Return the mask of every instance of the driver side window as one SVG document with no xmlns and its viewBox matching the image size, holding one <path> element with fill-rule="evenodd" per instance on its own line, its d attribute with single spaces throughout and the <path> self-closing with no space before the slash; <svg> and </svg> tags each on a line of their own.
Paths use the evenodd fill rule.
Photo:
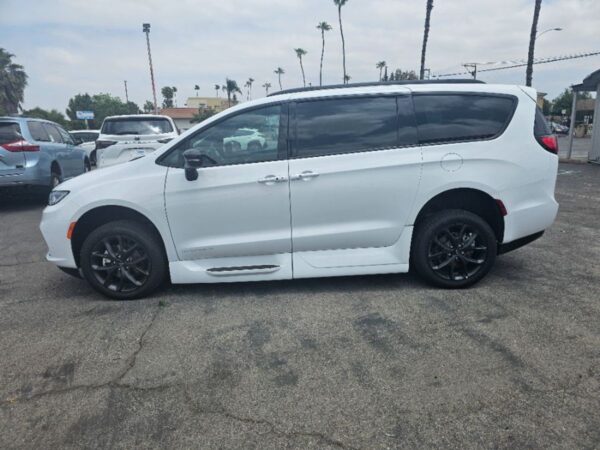
<svg viewBox="0 0 600 450">
<path fill-rule="evenodd" d="M 274 105 L 237 114 L 195 134 L 183 141 L 164 158 L 161 163 L 168 166 L 182 168 L 184 167 L 183 153 L 189 149 L 194 149 L 202 153 L 207 167 L 262 162 L 277 160 L 279 150 L 281 105 Z"/>
</svg>

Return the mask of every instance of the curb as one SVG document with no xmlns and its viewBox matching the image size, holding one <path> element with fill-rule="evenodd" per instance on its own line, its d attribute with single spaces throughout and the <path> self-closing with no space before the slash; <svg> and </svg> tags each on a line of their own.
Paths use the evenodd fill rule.
<svg viewBox="0 0 600 450">
<path fill-rule="evenodd" d="M 588 164 L 588 160 L 586 159 L 576 159 L 570 158 L 572 159 L 563 158 L 559 158 L 559 163 L 579 164 Z"/>
</svg>

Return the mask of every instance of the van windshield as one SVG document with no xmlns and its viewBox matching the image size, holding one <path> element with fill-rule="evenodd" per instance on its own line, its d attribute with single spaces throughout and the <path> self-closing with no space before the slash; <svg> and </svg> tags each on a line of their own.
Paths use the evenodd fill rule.
<svg viewBox="0 0 600 450">
<path fill-rule="evenodd" d="M 167 119 L 157 118 L 117 118 L 113 119 L 108 119 L 104 121 L 101 132 L 102 134 L 115 135 L 148 135 L 168 133 L 173 131 L 171 124 Z"/>
</svg>

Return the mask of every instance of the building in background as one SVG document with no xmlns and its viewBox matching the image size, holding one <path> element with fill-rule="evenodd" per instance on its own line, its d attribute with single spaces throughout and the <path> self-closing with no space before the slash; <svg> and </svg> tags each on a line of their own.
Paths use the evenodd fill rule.
<svg viewBox="0 0 600 450">
<path fill-rule="evenodd" d="M 228 106 L 227 98 L 207 97 L 188 97 L 187 101 L 185 104 L 186 107 L 191 108 L 195 108 L 196 110 L 200 108 L 213 108 L 216 112 L 220 112 L 227 108 Z"/>
<path fill-rule="evenodd" d="M 160 112 L 160 114 L 165 115 L 173 119 L 178 129 L 182 132 L 186 131 L 195 125 L 192 121 L 194 117 L 198 112 L 198 108 L 190 107 L 184 107 L 182 108 L 163 108 Z"/>
</svg>

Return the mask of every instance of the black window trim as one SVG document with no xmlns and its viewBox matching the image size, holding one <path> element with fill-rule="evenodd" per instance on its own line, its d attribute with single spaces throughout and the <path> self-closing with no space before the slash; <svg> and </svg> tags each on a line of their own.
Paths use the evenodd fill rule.
<svg viewBox="0 0 600 450">
<path fill-rule="evenodd" d="M 304 159 L 330 157 L 334 157 L 349 154 L 376 152 L 404 148 L 419 147 L 418 132 L 414 104 L 411 100 L 411 104 L 413 119 L 413 123 L 416 133 L 417 141 L 413 144 L 399 144 L 399 119 L 400 121 L 398 99 L 400 97 L 412 97 L 411 92 L 388 92 L 374 93 L 350 94 L 349 95 L 339 94 L 290 100 L 290 137 L 288 159 Z M 312 102 L 336 99 L 373 98 L 380 98 L 382 97 L 392 97 L 395 99 L 396 111 L 396 144 L 392 146 L 370 147 L 364 149 L 319 155 L 299 156 L 296 152 L 297 129 L 296 108 L 296 103 Z"/>
<path fill-rule="evenodd" d="M 49 130 L 46 130 L 48 135 L 51 139 L 49 142 L 53 144 L 66 144 L 63 139 L 62 135 L 58 129 L 58 125 L 52 122 L 41 121 L 43 127 L 46 128 L 47 126 L 50 127 L 54 128 L 56 130 L 60 137 L 60 142 L 52 141 L 52 137 L 48 131 Z"/>
<path fill-rule="evenodd" d="M 428 91 L 426 92 L 413 92 L 413 108 L 415 116 L 415 120 L 417 129 L 418 143 L 421 147 L 462 143 L 482 142 L 494 140 L 502 136 L 512 121 L 517 108 L 519 100 L 517 96 L 511 94 L 507 94 L 490 92 L 484 92 L 468 91 L 464 92 L 460 91 Z M 442 140 L 433 142 L 421 141 L 420 132 L 417 117 L 416 107 L 414 103 L 414 96 L 439 96 L 441 95 L 458 95 L 505 98 L 512 100 L 513 104 L 512 109 L 503 126 L 494 136 L 483 138 L 448 140 Z"/>
<path fill-rule="evenodd" d="M 280 117 L 280 127 L 278 139 L 277 158 L 272 160 L 211 166 L 205 169 L 223 167 L 239 166 L 251 164 L 257 164 L 276 161 L 286 160 L 287 158 L 289 143 L 288 134 L 289 136 L 289 101 L 277 101 L 250 107 L 228 114 L 202 127 L 175 145 L 156 159 L 155 164 L 174 169 L 182 169 L 182 168 L 169 165 L 162 163 L 168 156 L 175 151 L 182 145 L 189 142 L 192 138 L 205 131 L 221 123 L 226 120 L 251 111 L 277 106 L 281 106 Z"/>
</svg>

